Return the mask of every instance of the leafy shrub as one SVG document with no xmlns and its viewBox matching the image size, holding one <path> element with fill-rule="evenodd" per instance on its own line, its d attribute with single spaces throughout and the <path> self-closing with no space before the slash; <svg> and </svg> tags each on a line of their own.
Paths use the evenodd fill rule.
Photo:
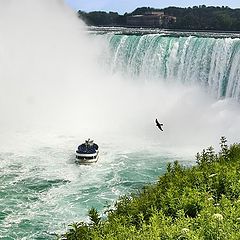
<svg viewBox="0 0 240 240">
<path fill-rule="evenodd" d="M 93 208 L 89 210 L 90 224 L 81 222 L 70 225 L 68 232 L 61 237 L 68 240 L 77 239 L 125 239 L 143 240 L 160 239 L 164 240 L 171 239 L 189 239 L 196 240 L 207 239 L 211 240 L 218 239 L 234 240 L 240 239 L 240 161 L 240 144 L 234 144 L 228 147 L 226 138 L 222 137 L 220 141 L 220 151 L 217 155 L 212 147 L 204 150 L 196 156 L 197 165 L 190 168 L 183 167 L 177 161 L 172 164 L 168 164 L 166 173 L 159 177 L 159 181 L 155 184 L 146 186 L 137 194 L 133 194 L 129 196 L 123 196 L 116 202 L 114 210 L 109 208 L 107 219 L 101 220 L 97 211 Z"/>
</svg>

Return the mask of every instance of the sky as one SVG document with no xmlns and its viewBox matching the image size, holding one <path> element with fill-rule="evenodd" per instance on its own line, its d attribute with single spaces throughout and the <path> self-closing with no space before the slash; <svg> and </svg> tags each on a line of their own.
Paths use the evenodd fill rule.
<svg viewBox="0 0 240 240">
<path fill-rule="evenodd" d="M 126 12 L 131 12 L 138 7 L 145 7 L 164 8 L 169 6 L 184 7 L 203 5 L 210 6 L 228 6 L 231 8 L 240 8 L 240 0 L 177 0 L 139 0 L 65 0 L 73 9 L 86 11 L 86 12 L 99 10 L 108 12 L 109 11 L 113 11 L 122 14 Z"/>
</svg>

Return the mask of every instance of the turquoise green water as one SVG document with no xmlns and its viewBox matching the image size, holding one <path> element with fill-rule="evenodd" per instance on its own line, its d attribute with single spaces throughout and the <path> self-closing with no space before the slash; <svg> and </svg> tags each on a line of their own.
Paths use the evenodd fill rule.
<svg viewBox="0 0 240 240">
<path fill-rule="evenodd" d="M 66 226 L 74 221 L 87 220 L 87 210 L 92 207 L 96 208 L 102 213 L 107 206 L 113 204 L 120 195 L 127 194 L 138 191 L 143 186 L 148 183 L 152 183 L 156 181 L 159 175 L 165 171 L 166 163 L 177 159 L 183 162 L 183 157 L 176 156 L 166 150 L 158 149 L 158 145 L 140 146 L 129 149 L 112 143 L 104 142 L 99 142 L 100 148 L 100 159 L 96 164 L 88 165 L 78 165 L 74 163 L 74 147 L 78 139 L 71 136 L 52 137 L 50 145 L 34 145 L 34 140 L 27 135 L 24 136 L 28 142 L 31 138 L 32 145 L 28 148 L 23 150 L 21 144 L 16 148 L 16 152 L 7 152 L 1 151 L 0 156 L 1 163 L 0 174 L 0 239 L 54 239 L 53 233 L 61 233 L 68 227 Z M 190 164 L 191 157 L 189 158 L 184 158 L 185 164 Z"/>
<path fill-rule="evenodd" d="M 159 175 L 164 173 L 167 163 L 177 160 L 186 165 L 194 165 L 194 155 L 204 147 L 211 145 L 217 146 L 218 140 L 224 134 L 230 142 L 238 141 L 240 134 L 239 123 L 240 119 L 239 104 L 224 97 L 239 99 L 239 63 L 240 39 L 163 36 L 159 34 L 139 35 L 116 35 L 110 34 L 94 36 L 95 40 L 107 47 L 100 57 L 102 68 L 100 72 L 97 65 L 85 65 L 85 60 L 76 65 L 79 56 L 71 60 L 77 70 L 71 75 L 71 67 L 65 72 L 65 58 L 58 58 L 50 50 L 34 65 L 33 70 L 28 68 L 28 61 L 22 65 L 27 66 L 20 81 L 25 80 L 26 88 L 20 84 L 18 75 L 12 80 L 14 85 L 15 99 L 9 98 L 5 108 L 5 102 L 1 102 L 1 110 L 6 113 L 1 129 L 0 162 L 0 238 L 5 240 L 18 239 L 54 239 L 54 234 L 66 231 L 70 223 L 77 221 L 88 221 L 87 212 L 89 208 L 96 207 L 102 214 L 109 204 L 111 207 L 120 195 L 137 192 L 143 185 L 156 182 Z M 100 159 L 95 165 L 75 165 L 75 147 L 91 135 L 100 147 Z M 58 71 L 49 69 L 50 77 L 46 79 L 41 69 L 37 71 L 39 64 L 45 66 L 47 57 L 53 55 L 53 63 L 60 61 Z M 160 132 L 155 126 L 155 117 L 164 123 L 164 131 Z M 9 65 L 15 59 L 8 58 Z M 24 77 L 29 74 L 28 82 Z M 62 132 L 56 135 L 55 130 Z M 214 99 L 208 96 L 214 94 Z M 9 76 L 8 70 L 4 75 Z M 6 92 L 6 98 L 10 95 Z M 69 53 L 67 48 L 65 54 Z"/>
<path fill-rule="evenodd" d="M 55 239 L 54 234 L 66 232 L 69 224 L 76 221 L 88 221 L 87 212 L 89 208 L 96 207 L 102 214 L 108 205 L 112 206 L 119 196 L 136 192 L 143 186 L 157 181 L 158 176 L 164 173 L 167 163 L 177 160 L 186 165 L 194 164 L 194 155 L 204 147 L 211 145 L 217 146 L 221 136 L 226 136 L 229 142 L 239 142 L 240 130 L 240 115 L 239 104 L 235 99 L 239 100 L 239 66 L 240 60 L 239 35 L 234 34 L 234 39 L 225 34 L 193 34 L 154 32 L 136 34 L 136 29 L 132 29 L 126 34 L 117 33 L 111 29 L 103 34 L 86 34 L 86 29 L 76 15 L 57 0 L 13 0 L 0 2 L 0 188 L 0 240 L 46 240 Z M 100 159 L 95 165 L 75 165 L 75 148 L 88 138 L 93 138 L 100 148 Z M 155 122 L 156 117 L 163 125 L 163 133 L 156 128 Z"/>
</svg>

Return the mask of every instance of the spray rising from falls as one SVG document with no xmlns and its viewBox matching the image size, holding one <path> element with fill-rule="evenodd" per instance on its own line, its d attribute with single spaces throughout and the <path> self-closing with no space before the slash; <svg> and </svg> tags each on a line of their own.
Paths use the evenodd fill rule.
<svg viewBox="0 0 240 240">
<path fill-rule="evenodd" d="M 107 37 L 111 48 L 111 53 L 109 62 L 113 71 L 120 71 L 126 73 L 131 76 L 136 78 L 153 79 L 160 79 L 169 82 L 171 81 L 184 83 L 189 85 L 191 84 L 203 86 L 209 92 L 218 99 L 225 97 L 240 100 L 240 39 L 222 38 L 192 37 L 194 36 L 184 37 L 165 36 L 160 34 L 134 35 L 109 35 L 104 36 Z"/>
<path fill-rule="evenodd" d="M 239 105 L 227 100 L 216 101 L 194 86 L 187 86 L 180 84 L 167 84 L 157 79 L 180 80 L 183 75 L 186 81 L 193 81 L 194 71 L 192 62 L 196 57 L 189 49 L 192 39 L 182 39 L 183 43 L 177 43 L 180 39 L 162 39 L 165 45 L 158 45 L 159 35 L 155 41 L 150 41 L 153 46 L 149 46 L 149 40 L 154 36 L 106 36 L 86 35 L 85 28 L 80 20 L 58 0 L 9 0 L 0 2 L 0 159 L 1 163 L 0 170 L 1 176 L 0 195 L 1 199 L 0 212 L 0 238 L 13 239 L 53 239 L 50 233 L 63 233 L 69 224 L 86 219 L 87 210 L 92 207 L 103 210 L 107 202 L 111 204 L 121 195 L 131 192 L 150 182 L 154 182 L 164 170 L 167 162 L 182 158 L 181 154 L 185 155 L 183 160 L 192 160 L 195 153 L 188 145 L 195 144 L 197 151 L 212 144 L 224 135 L 232 142 L 238 140 L 240 133 L 239 123 L 240 119 Z M 74 148 L 87 137 L 93 137 L 100 147 L 100 160 L 92 166 L 76 166 L 75 161 Z M 126 70 L 127 74 L 124 78 L 119 74 L 113 74 L 100 66 L 99 59 L 103 62 L 106 58 L 111 61 L 106 65 L 116 71 Z M 236 54 L 229 55 L 232 62 L 229 66 L 228 76 L 239 73 L 232 67 L 238 64 L 237 47 L 235 47 Z M 212 77 L 220 69 L 216 60 L 207 59 L 214 67 L 210 66 L 208 72 Z M 164 131 L 160 133 L 154 124 L 157 116 L 164 125 Z M 204 74 L 200 76 L 196 73 L 200 82 L 207 79 Z M 236 40 L 225 40 L 234 45 Z M 140 76 L 145 81 L 134 81 Z M 108 58 L 111 51 L 113 50 L 113 58 Z M 185 53 L 180 57 L 179 49 Z M 172 147 L 168 150 L 164 145 Z M 207 54 L 206 48 L 202 53 Z M 150 78 L 157 81 L 148 81 Z"/>
<path fill-rule="evenodd" d="M 231 114 L 223 114 L 218 128 L 213 127 L 215 117 L 225 110 L 225 103 L 217 105 L 199 92 L 196 86 L 200 85 L 207 86 L 210 91 L 219 97 L 228 96 L 239 99 L 239 39 L 224 39 L 185 37 L 168 37 L 157 34 L 140 36 L 132 35 L 118 35 L 108 34 L 99 36 L 93 35 L 86 35 L 84 25 L 74 14 L 59 1 L 29 0 L 5 2 L 1 3 L 0 14 L 1 18 L 0 25 L 2 36 L 0 40 L 0 59 L 1 63 L 0 80 L 0 108 L 1 114 L 0 123 L 0 131 L 14 134 L 19 131 L 29 132 L 33 129 L 43 133 L 50 133 L 54 131 L 70 135 L 78 135 L 83 138 L 92 136 L 101 140 L 109 134 L 119 139 L 129 139 L 134 144 L 135 139 L 141 139 L 150 138 L 162 144 L 177 145 L 182 142 L 185 135 L 186 143 L 197 141 L 195 137 L 196 128 L 202 128 L 206 129 L 199 137 L 202 146 L 214 139 L 218 141 L 220 134 L 232 136 L 233 128 Z M 160 135 L 155 131 L 154 120 L 158 116 L 164 121 L 167 131 Z M 113 69 L 110 73 L 99 65 L 99 60 L 107 64 L 107 68 Z M 189 87 L 181 84 L 173 86 L 166 83 L 194 83 Z M 205 109 L 199 118 L 196 109 Z M 113 72 L 125 72 L 124 78 L 119 74 L 113 74 Z M 5 136 L 0 141 L 7 146 Z M 228 129 L 220 127 L 227 124 Z M 138 78 L 144 81 L 134 81 Z"/>
<path fill-rule="evenodd" d="M 206 140 L 219 139 L 219 133 L 230 131 L 217 128 L 213 134 L 212 125 L 208 122 L 212 118 L 211 111 L 216 117 L 221 110 L 212 110 L 211 103 L 202 101 L 203 97 L 195 87 L 195 81 L 210 86 L 212 92 L 216 92 L 219 97 L 225 94 L 237 98 L 238 94 L 238 39 L 186 38 L 165 37 L 158 35 L 133 36 L 115 35 L 86 35 L 84 25 L 74 14 L 59 1 L 35 0 L 23 0 L 20 4 L 18 0 L 1 3 L 0 14 L 1 18 L 0 25 L 2 36 L 0 40 L 0 85 L 0 109 L 1 113 L 0 124 L 0 131 L 14 134 L 19 131 L 30 132 L 37 129 L 45 139 L 44 133 L 58 132 L 70 135 L 78 135 L 82 138 L 91 137 L 102 139 L 109 134 L 119 139 L 129 139 L 134 144 L 135 139 L 151 138 L 155 141 L 172 145 L 182 143 L 183 136 L 188 136 L 187 142 L 197 141 L 194 136 L 196 126 L 204 127 L 199 122 L 198 114 L 191 112 L 195 109 L 207 109 L 201 116 L 206 114 L 204 124 L 209 133 L 201 133 L 201 147 Z M 155 131 L 154 120 L 158 116 L 166 123 L 167 131 L 160 135 Z M 158 81 L 159 78 L 168 80 L 164 82 L 193 82 L 194 86 L 188 87 L 167 85 L 162 81 Z M 107 58 L 107 68 L 112 68 L 113 72 L 124 71 L 126 76 L 110 73 L 99 65 L 99 59 L 104 63 Z M 222 48 L 225 52 L 219 60 L 217 49 Z M 190 95 L 192 105 L 188 108 L 185 104 Z M 222 124 L 231 122 L 225 115 Z M 6 145 L 7 138 L 3 137 L 0 141 Z M 145 81 L 133 81 L 138 77 Z M 184 117 L 192 114 L 191 118 Z M 32 136 L 39 136 L 35 132 Z M 221 89 L 226 85 L 226 90 Z M 141 84 L 147 82 L 150 84 Z"/>
<path fill-rule="evenodd" d="M 24 0 L 20 1 L 1 1 L 0 6 L 0 29 L 1 33 L 0 44 L 0 109 L 1 113 L 0 124 L 0 132 L 15 133 L 19 131 L 29 131 L 37 129 L 41 132 L 60 131 L 79 133 L 84 137 L 92 132 L 104 129 L 106 125 L 106 117 L 111 111 L 113 104 L 109 99 L 118 89 L 109 81 L 110 77 L 103 73 L 97 62 L 99 49 L 101 49 L 101 41 L 95 42 L 91 37 L 86 35 L 84 25 L 70 9 L 64 5 L 63 1 L 33 0 Z M 111 91 L 105 88 L 106 84 Z M 3 137 L 1 142 L 6 141 Z"/>
</svg>

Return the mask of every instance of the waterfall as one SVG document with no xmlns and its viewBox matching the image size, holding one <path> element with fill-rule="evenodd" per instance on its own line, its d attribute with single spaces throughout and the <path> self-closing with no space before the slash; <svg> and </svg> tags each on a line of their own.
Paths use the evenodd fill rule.
<svg viewBox="0 0 240 240">
<path fill-rule="evenodd" d="M 239 142 L 240 130 L 240 115 L 239 104 L 229 99 L 216 100 L 200 89 L 196 83 L 208 89 L 219 98 L 225 96 L 239 99 L 238 71 L 239 61 L 239 39 L 183 37 L 169 37 L 158 34 L 141 35 L 87 34 L 85 26 L 60 0 L 12 0 L 0 2 L 0 114 L 0 148 L 1 172 L 0 239 L 52 239 L 54 233 L 64 233 L 70 223 L 88 220 L 87 213 L 91 206 L 104 213 L 107 204 L 113 204 L 119 197 L 135 191 L 145 185 L 156 181 L 157 177 L 165 171 L 167 163 L 177 160 L 187 164 L 192 164 L 196 152 L 210 145 L 217 146 L 220 136 L 226 136 L 230 143 Z M 91 166 L 75 164 L 75 148 L 88 137 L 93 138 L 100 146 L 100 157 L 98 162 Z M 163 133 L 155 125 L 156 117 L 163 125 Z M 194 86 L 165 83 L 177 81 Z M 99 59 L 111 71 L 107 71 L 98 63 Z M 140 80 L 150 81 L 146 84 Z"/>
<path fill-rule="evenodd" d="M 217 98 L 232 98 L 240 101 L 240 38 L 223 38 L 201 37 L 190 36 L 184 37 L 165 36 L 161 34 L 133 35 L 125 35 L 107 34 L 103 37 L 107 38 L 110 48 L 110 53 L 107 60 L 113 72 L 120 72 L 128 75 L 134 78 L 143 78 L 146 80 L 159 80 L 168 82 L 175 81 L 187 84 L 197 84 L 205 88 L 211 94 Z"/>
</svg>

